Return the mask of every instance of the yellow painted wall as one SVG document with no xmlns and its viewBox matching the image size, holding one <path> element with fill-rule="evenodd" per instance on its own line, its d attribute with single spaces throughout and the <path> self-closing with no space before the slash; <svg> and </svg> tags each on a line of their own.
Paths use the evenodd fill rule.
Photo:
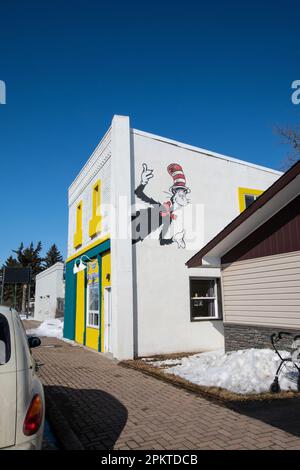
<svg viewBox="0 0 300 470">
<path fill-rule="evenodd" d="M 99 330 L 98 328 L 86 327 L 86 346 L 95 350 L 98 351 L 99 334 Z"/>
<path fill-rule="evenodd" d="M 84 314 L 85 310 L 85 271 L 81 271 L 77 273 L 77 279 L 76 302 L 76 316 L 75 337 L 75 341 L 83 345 L 85 322 Z"/>
<path fill-rule="evenodd" d="M 83 208 L 83 204 L 81 200 L 77 205 L 76 210 L 76 232 L 74 235 L 73 245 L 75 249 L 79 248 L 82 244 L 83 235 L 82 228 L 82 220 Z"/>
<path fill-rule="evenodd" d="M 92 217 L 89 223 L 89 236 L 92 238 L 97 235 L 97 233 L 101 232 L 101 222 L 102 218 L 100 213 L 101 209 L 101 181 L 100 179 L 93 185 L 92 194 Z"/>
<path fill-rule="evenodd" d="M 104 351 L 104 288 L 110 286 L 112 281 L 107 279 L 107 274 L 111 274 L 111 260 L 110 251 L 103 256 L 102 257 L 102 278 L 101 282 L 102 282 L 101 304 L 101 327 L 102 325 L 101 332 L 101 351 Z"/>
<path fill-rule="evenodd" d="M 100 332 L 98 328 L 87 327 L 85 324 L 85 303 L 86 299 L 85 290 L 86 289 L 85 280 L 86 271 L 80 271 L 77 275 L 76 309 L 76 322 L 75 339 L 77 343 L 84 344 L 84 331 L 86 327 L 85 342 L 86 346 L 95 350 L 98 351 L 99 341 L 99 336 Z M 101 351 L 104 351 L 104 288 L 111 285 L 111 280 L 107 278 L 107 274 L 111 275 L 111 260 L 110 251 L 102 256 L 101 288 Z"/>
</svg>

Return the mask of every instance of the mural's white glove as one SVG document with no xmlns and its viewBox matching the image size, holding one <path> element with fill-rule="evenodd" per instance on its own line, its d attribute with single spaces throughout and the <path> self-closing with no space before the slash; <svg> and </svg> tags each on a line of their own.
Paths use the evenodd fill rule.
<svg viewBox="0 0 300 470">
<path fill-rule="evenodd" d="M 154 170 L 152 170 L 148 169 L 147 164 L 143 163 L 143 170 L 141 176 L 141 184 L 144 185 L 148 184 L 148 181 L 154 176 L 153 173 Z"/>
<path fill-rule="evenodd" d="M 177 243 L 178 248 L 185 248 L 186 246 L 186 244 L 184 238 L 184 230 L 182 230 L 174 235 L 172 239 L 173 239 L 173 241 Z"/>
</svg>

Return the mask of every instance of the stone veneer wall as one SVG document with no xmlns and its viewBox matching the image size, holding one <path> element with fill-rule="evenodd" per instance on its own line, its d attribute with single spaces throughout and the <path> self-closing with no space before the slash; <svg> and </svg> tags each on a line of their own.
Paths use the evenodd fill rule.
<svg viewBox="0 0 300 470">
<path fill-rule="evenodd" d="M 229 324 L 224 323 L 225 349 L 226 352 L 240 349 L 257 348 L 272 348 L 270 337 L 272 333 L 283 331 L 290 332 L 293 336 L 300 335 L 300 329 L 298 330 L 283 328 L 273 328 L 253 325 Z M 280 350 L 291 346 L 291 339 L 284 337 L 280 342 Z"/>
</svg>

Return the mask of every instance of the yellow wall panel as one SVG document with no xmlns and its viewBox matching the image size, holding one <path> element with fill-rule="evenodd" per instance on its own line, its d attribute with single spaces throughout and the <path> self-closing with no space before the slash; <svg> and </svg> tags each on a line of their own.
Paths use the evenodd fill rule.
<svg viewBox="0 0 300 470">
<path fill-rule="evenodd" d="M 92 217 L 89 223 L 89 236 L 92 238 L 97 235 L 97 233 L 101 232 L 101 222 L 102 218 L 100 213 L 101 209 L 101 180 L 99 180 L 93 185 L 92 194 Z"/>
<path fill-rule="evenodd" d="M 85 271 L 81 271 L 77 273 L 77 280 L 76 303 L 76 322 L 75 337 L 75 341 L 83 345 L 84 339 L 85 315 L 84 316 L 85 310 Z"/>
<path fill-rule="evenodd" d="M 83 204 L 81 200 L 77 205 L 76 210 L 76 233 L 74 234 L 74 238 L 73 245 L 75 249 L 76 249 L 82 245 L 82 240 L 83 236 L 82 229 L 82 218 Z"/>
<path fill-rule="evenodd" d="M 99 333 L 99 329 L 97 328 L 86 327 L 86 346 L 95 350 L 98 351 Z"/>
</svg>

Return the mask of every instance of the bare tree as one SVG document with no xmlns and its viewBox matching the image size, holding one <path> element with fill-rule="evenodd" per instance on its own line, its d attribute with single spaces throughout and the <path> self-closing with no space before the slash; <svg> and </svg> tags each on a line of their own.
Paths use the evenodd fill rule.
<svg viewBox="0 0 300 470">
<path fill-rule="evenodd" d="M 290 167 L 300 159 L 300 124 L 294 127 L 287 127 L 283 128 L 277 127 L 275 128 L 275 132 L 283 138 L 282 143 L 287 144 L 291 147 L 291 149 L 287 156 L 286 160 L 283 162 L 282 169 L 285 170 L 289 169 Z"/>
</svg>

